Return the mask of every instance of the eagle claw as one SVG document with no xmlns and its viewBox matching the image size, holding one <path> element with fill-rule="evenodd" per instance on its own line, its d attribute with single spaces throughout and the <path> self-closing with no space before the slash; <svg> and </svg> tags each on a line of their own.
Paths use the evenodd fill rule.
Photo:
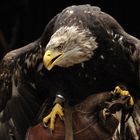
<svg viewBox="0 0 140 140">
<path fill-rule="evenodd" d="M 43 124 L 44 128 L 48 128 L 48 126 L 45 122 L 41 123 Z"/>
<path fill-rule="evenodd" d="M 53 129 L 54 131 L 54 126 L 56 115 L 58 115 L 59 116 L 61 120 L 65 120 L 64 119 L 63 107 L 58 103 L 56 104 L 55 105 L 50 113 L 50 114 L 43 118 L 43 124 L 45 128 L 48 128 L 48 125 L 46 125 L 49 121 L 50 119 L 50 123 L 49 128 L 52 134 Z"/>
</svg>

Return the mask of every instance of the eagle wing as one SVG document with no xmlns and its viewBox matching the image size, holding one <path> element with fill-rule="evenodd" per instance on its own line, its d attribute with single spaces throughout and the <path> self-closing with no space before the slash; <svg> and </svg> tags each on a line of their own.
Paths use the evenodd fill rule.
<svg viewBox="0 0 140 140">
<path fill-rule="evenodd" d="M 0 117 L 0 139 L 9 140 L 14 136 L 16 139 L 23 140 L 25 139 L 25 135 L 28 128 L 33 122 L 38 111 L 41 105 L 40 99 L 38 99 L 36 91 L 36 86 L 34 81 L 36 77 L 35 76 L 36 74 L 40 75 L 43 68 L 43 64 L 42 61 L 43 55 L 45 48 L 45 46 L 49 39 L 52 33 L 53 24 L 55 20 L 55 16 L 47 25 L 45 30 L 43 34 L 40 38 L 33 42 L 25 46 L 15 50 L 8 52 L 1 61 L 0 64 L 0 112 L 1 110 Z"/>
</svg>

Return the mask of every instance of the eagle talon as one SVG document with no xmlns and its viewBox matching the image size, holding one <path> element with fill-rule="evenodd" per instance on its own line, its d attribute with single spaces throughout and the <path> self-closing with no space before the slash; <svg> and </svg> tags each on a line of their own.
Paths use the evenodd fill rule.
<svg viewBox="0 0 140 140">
<path fill-rule="evenodd" d="M 48 128 L 48 125 L 44 122 L 42 123 L 44 128 Z"/>
<path fill-rule="evenodd" d="M 62 106 L 58 103 L 56 103 L 49 115 L 48 115 L 44 118 L 43 119 L 43 123 L 46 129 L 47 127 L 48 129 L 48 125 L 46 128 L 46 125 L 49 121 L 50 119 L 50 123 L 49 128 L 52 134 L 53 129 L 54 131 L 54 126 L 56 115 L 58 115 L 62 121 L 64 119 L 64 115 Z"/>
<path fill-rule="evenodd" d="M 65 121 L 65 117 L 63 115 L 61 118 L 62 121 Z"/>
<path fill-rule="evenodd" d="M 50 133 L 52 137 L 53 134 L 53 129 L 50 128 Z"/>
</svg>

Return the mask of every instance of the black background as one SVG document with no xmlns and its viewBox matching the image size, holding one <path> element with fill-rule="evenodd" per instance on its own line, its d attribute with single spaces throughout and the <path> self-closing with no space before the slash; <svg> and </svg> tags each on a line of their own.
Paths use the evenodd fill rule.
<svg viewBox="0 0 140 140">
<path fill-rule="evenodd" d="M 55 15 L 66 7 L 72 5 L 85 4 L 89 4 L 93 5 L 98 6 L 105 12 L 106 12 L 115 18 L 122 26 L 127 32 L 134 36 L 138 38 L 140 38 L 140 21 L 139 16 L 140 10 L 138 2 L 139 1 L 131 0 L 126 1 L 120 0 L 76 0 L 71 1 L 65 0 L 8 0 L 2 0 L 0 6 L 0 30 L 3 34 L 4 38 L 9 44 L 13 34 L 12 34 L 14 27 L 17 27 L 16 37 L 16 41 L 12 47 L 6 50 L 4 50 L 1 45 L 1 54 L 3 55 L 8 51 L 12 49 L 21 47 L 39 38 L 42 33 L 44 29 L 46 24 L 48 23 L 50 19 L 54 17 Z"/>
</svg>

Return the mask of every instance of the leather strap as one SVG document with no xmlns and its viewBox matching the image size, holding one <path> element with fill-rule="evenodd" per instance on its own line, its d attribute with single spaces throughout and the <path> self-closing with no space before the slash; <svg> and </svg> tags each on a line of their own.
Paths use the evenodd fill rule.
<svg viewBox="0 0 140 140">
<path fill-rule="evenodd" d="M 74 140 L 73 135 L 72 121 L 72 114 L 73 110 L 72 107 L 71 107 L 66 103 L 64 106 L 64 112 L 65 116 L 64 114 L 65 118 L 65 121 L 64 119 L 65 125 L 65 140 Z"/>
</svg>

